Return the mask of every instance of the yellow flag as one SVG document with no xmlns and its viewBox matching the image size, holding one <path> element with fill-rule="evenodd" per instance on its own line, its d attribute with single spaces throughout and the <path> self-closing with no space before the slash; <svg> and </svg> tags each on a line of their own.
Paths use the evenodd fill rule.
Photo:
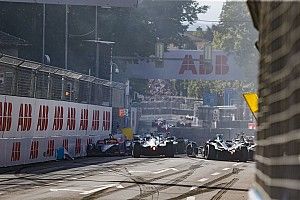
<svg viewBox="0 0 300 200">
<path fill-rule="evenodd" d="M 132 140 L 133 138 L 133 130 L 130 128 L 125 128 L 121 129 L 121 130 L 123 134 L 128 140 Z"/>
<path fill-rule="evenodd" d="M 248 105 L 249 108 L 256 119 L 257 119 L 258 107 L 258 95 L 255 93 L 244 93 L 243 96 L 245 100 Z"/>
</svg>

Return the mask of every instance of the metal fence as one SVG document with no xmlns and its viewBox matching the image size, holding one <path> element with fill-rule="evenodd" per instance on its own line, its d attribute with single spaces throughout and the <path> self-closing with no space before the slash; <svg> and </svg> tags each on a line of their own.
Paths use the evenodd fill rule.
<svg viewBox="0 0 300 200">
<path fill-rule="evenodd" d="M 75 72 L 39 63 L 17 58 L 2 54 L 0 54 L 0 94 L 16 96 L 29 97 L 43 99 L 61 100 L 66 101 L 99 105 L 111 105 L 110 101 L 114 98 L 110 98 L 111 94 L 114 93 L 124 94 L 124 92 L 126 85 L 122 83 L 114 82 Z"/>
</svg>

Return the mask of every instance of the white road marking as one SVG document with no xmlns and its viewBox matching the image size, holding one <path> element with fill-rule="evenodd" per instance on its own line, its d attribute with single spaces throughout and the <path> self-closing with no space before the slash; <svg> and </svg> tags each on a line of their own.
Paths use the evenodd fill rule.
<svg viewBox="0 0 300 200">
<path fill-rule="evenodd" d="M 175 168 L 166 168 L 168 169 L 164 169 L 159 171 L 153 172 L 153 174 L 159 174 L 170 170 L 177 171 L 179 171 Z"/>
<path fill-rule="evenodd" d="M 69 179 L 73 180 L 76 180 L 78 178 L 75 177 L 73 177 Z"/>
<path fill-rule="evenodd" d="M 62 191 L 67 191 L 80 192 L 85 192 L 81 190 L 71 189 L 63 188 L 61 189 L 51 189 L 49 190 L 53 192 Z"/>
<path fill-rule="evenodd" d="M 224 168 L 221 170 L 226 171 L 230 169 L 231 168 Z"/>
<path fill-rule="evenodd" d="M 85 191 L 80 193 L 80 194 L 85 195 L 86 195 L 97 192 L 103 190 L 113 187 L 116 187 L 116 184 L 108 184 L 110 185 L 106 185 L 102 187 L 93 189 L 94 190 Z"/>
<path fill-rule="evenodd" d="M 208 178 L 204 178 L 197 180 L 200 182 L 204 182 L 208 180 Z"/>
<path fill-rule="evenodd" d="M 195 200 L 196 199 L 195 196 L 190 196 L 189 198 L 188 196 L 186 200 Z"/>
<path fill-rule="evenodd" d="M 194 186 L 190 188 L 191 191 L 197 189 L 197 188 L 198 187 Z"/>
<path fill-rule="evenodd" d="M 63 183 L 65 181 L 58 181 L 59 183 Z"/>
<path fill-rule="evenodd" d="M 125 187 L 123 186 L 119 184 L 120 185 L 115 186 L 117 187 L 115 188 L 122 189 Z"/>
<path fill-rule="evenodd" d="M 150 173 L 150 171 L 136 170 L 131 170 L 127 172 L 131 173 Z"/>
<path fill-rule="evenodd" d="M 215 176 L 216 176 L 220 174 L 219 172 L 216 172 L 210 175 Z"/>
<path fill-rule="evenodd" d="M 237 166 L 241 164 L 242 163 L 237 163 L 233 164 L 233 166 Z"/>
</svg>

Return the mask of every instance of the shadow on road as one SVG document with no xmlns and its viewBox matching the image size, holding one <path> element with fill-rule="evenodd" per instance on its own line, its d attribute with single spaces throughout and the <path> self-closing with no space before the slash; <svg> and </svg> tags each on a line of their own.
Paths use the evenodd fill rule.
<svg viewBox="0 0 300 200">
<path fill-rule="evenodd" d="M 20 173 L 25 174 L 41 174 L 58 171 L 81 167 L 90 166 L 88 165 L 102 164 L 129 158 L 129 156 L 125 156 L 119 157 L 120 156 L 116 156 L 114 157 L 83 157 L 77 158 L 73 160 L 51 161 L 38 163 L 34 163 L 30 164 L 7 167 L 0 168 L 0 174 L 16 174 Z"/>
</svg>

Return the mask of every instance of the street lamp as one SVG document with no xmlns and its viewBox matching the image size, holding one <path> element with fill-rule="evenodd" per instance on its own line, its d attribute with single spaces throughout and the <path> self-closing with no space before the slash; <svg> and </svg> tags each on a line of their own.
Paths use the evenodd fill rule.
<svg viewBox="0 0 300 200">
<path fill-rule="evenodd" d="M 118 67 L 116 63 L 113 63 L 113 45 L 116 43 L 112 41 L 105 41 L 99 39 L 95 40 L 84 40 L 87 42 L 91 42 L 96 44 L 98 48 L 99 44 L 103 44 L 111 46 L 110 47 L 110 104 L 112 107 L 112 90 L 113 74 L 113 68 L 115 65 L 117 74 L 119 72 Z M 99 74 L 95 75 L 98 77 L 99 77 Z M 99 56 L 97 56 L 97 59 L 99 59 Z M 99 63 L 99 61 L 96 62 Z M 95 66 L 98 67 L 100 66 Z M 99 71 L 98 69 L 97 71 Z"/>
</svg>

